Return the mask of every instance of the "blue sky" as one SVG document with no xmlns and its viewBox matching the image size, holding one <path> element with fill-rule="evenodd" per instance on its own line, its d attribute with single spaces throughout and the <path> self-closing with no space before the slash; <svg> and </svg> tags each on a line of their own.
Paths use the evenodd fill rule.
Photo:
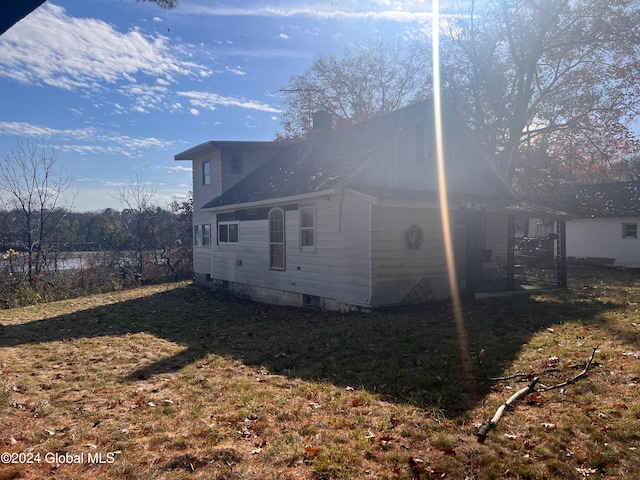
<svg viewBox="0 0 640 480">
<path fill-rule="evenodd" d="M 173 155 L 208 140 L 271 140 L 280 128 L 281 94 L 277 91 L 286 86 L 291 76 L 305 72 L 316 54 L 340 54 L 345 46 L 371 37 L 414 38 L 430 31 L 430 1 L 360 0 L 309 0 L 235 1 L 181 0 L 178 9 L 166 11 L 154 4 L 129 0 L 51 0 L 0 36 L 0 154 L 13 150 L 17 140 L 41 141 L 55 150 L 58 164 L 73 176 L 73 189 L 78 192 L 73 208 L 80 211 L 122 208 L 115 197 L 117 189 L 137 178 L 158 187 L 157 203 L 164 206 L 174 199 L 185 198 L 192 185 L 190 163 L 173 161 Z"/>
</svg>

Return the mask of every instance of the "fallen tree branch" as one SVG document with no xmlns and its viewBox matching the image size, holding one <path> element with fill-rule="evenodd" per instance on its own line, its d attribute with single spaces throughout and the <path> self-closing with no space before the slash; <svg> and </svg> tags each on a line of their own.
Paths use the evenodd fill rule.
<svg viewBox="0 0 640 480">
<path fill-rule="evenodd" d="M 489 432 L 497 427 L 497 424 L 503 415 L 507 408 L 509 408 L 520 399 L 536 391 L 536 385 L 539 381 L 539 377 L 535 377 L 528 385 L 515 393 L 503 404 L 496 411 L 492 419 L 483 423 L 479 428 L 477 434 L 477 442 L 484 443 Z M 564 382 L 554 385 L 540 388 L 541 392 L 557 389 L 574 383 L 587 374 L 589 369 L 593 362 L 598 345 L 593 350 L 584 370 L 574 377 Z"/>
<path fill-rule="evenodd" d="M 545 392 L 543 391 L 548 391 L 556 389 L 561 388 L 574 383 L 578 380 L 586 375 L 589 369 L 593 362 L 595 354 L 599 346 L 594 347 L 590 357 L 585 366 L 583 370 L 577 375 L 569 380 L 558 384 L 546 387 L 541 388 L 540 391 Z"/>
<path fill-rule="evenodd" d="M 477 439 L 479 443 L 484 443 L 485 440 L 488 434 L 492 429 L 496 428 L 497 424 L 507 408 L 510 408 L 512 404 L 521 398 L 535 391 L 535 386 L 539 380 L 539 377 L 535 377 L 527 387 L 523 388 L 515 393 L 503 404 L 498 408 L 492 419 L 487 422 L 484 422 L 479 429 L 477 435 Z"/>
<path fill-rule="evenodd" d="M 522 378 L 531 379 L 536 376 L 531 373 L 526 373 L 518 372 L 511 375 L 500 377 L 491 377 L 477 378 L 474 380 L 480 381 L 484 381 L 489 382 L 510 380 L 516 378 Z"/>
</svg>

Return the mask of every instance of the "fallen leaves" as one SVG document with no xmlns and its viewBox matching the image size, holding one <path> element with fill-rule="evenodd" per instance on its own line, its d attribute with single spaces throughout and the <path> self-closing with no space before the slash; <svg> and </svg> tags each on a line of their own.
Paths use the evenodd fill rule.
<svg viewBox="0 0 640 480">
<path fill-rule="evenodd" d="M 304 448 L 305 454 L 309 457 L 315 457 L 321 453 L 323 449 L 321 447 L 317 447 L 305 446 Z"/>
</svg>

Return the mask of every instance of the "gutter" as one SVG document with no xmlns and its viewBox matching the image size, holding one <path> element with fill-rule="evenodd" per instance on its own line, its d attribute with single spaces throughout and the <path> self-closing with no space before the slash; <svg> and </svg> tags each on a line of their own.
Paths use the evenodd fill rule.
<svg viewBox="0 0 640 480">
<path fill-rule="evenodd" d="M 328 196 L 342 192 L 342 188 L 332 188 L 326 190 L 284 197 L 272 198 L 253 202 L 249 202 L 234 204 L 229 204 L 215 207 L 201 208 L 201 210 L 208 211 L 213 213 L 241 208 L 252 208 L 276 204 L 280 204 L 301 201 L 319 197 Z"/>
</svg>

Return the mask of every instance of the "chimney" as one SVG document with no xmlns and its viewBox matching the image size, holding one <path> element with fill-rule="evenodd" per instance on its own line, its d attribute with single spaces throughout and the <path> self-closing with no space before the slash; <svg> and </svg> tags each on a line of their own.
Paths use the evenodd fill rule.
<svg viewBox="0 0 640 480">
<path fill-rule="evenodd" d="M 321 110 L 314 113 L 313 117 L 313 121 L 312 132 L 314 137 L 319 136 L 328 136 L 333 128 L 333 116 L 328 111 Z"/>
</svg>

